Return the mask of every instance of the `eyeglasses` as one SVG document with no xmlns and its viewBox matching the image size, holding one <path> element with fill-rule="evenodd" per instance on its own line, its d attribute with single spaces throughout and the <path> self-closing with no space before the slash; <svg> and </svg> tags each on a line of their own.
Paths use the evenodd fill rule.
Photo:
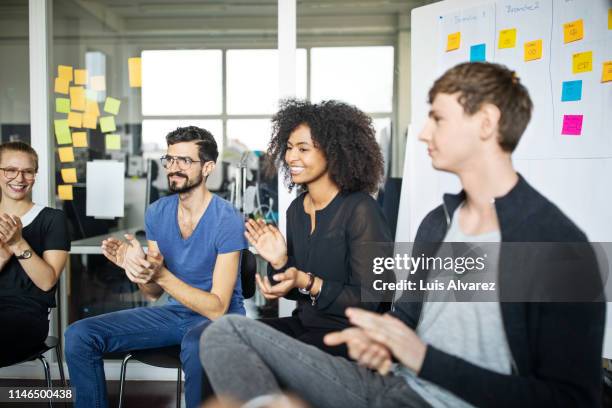
<svg viewBox="0 0 612 408">
<path fill-rule="evenodd" d="M 26 181 L 31 181 L 35 178 L 36 174 L 36 170 L 31 168 L 22 170 L 15 168 L 10 167 L 8 168 L 0 168 L 4 173 L 5 177 L 10 180 L 15 179 L 21 173 Z"/>
<path fill-rule="evenodd" d="M 200 161 L 191 159 L 190 157 L 172 156 L 167 155 L 162 157 L 161 158 L 161 165 L 166 169 L 170 169 L 176 162 L 180 170 L 185 170 L 189 169 L 194 162 L 202 162 Z"/>
</svg>

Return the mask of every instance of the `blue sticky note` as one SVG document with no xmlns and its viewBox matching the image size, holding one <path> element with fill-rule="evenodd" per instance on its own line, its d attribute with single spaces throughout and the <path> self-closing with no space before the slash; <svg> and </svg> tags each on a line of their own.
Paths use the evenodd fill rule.
<svg viewBox="0 0 612 408">
<path fill-rule="evenodd" d="M 576 80 L 574 81 L 564 81 L 562 84 L 562 102 L 571 101 L 577 101 L 581 100 L 582 94 L 582 80 Z"/>
<path fill-rule="evenodd" d="M 479 44 L 471 46 L 470 49 L 470 62 L 474 62 L 485 61 L 486 59 L 486 44 L 482 43 L 484 44 Z"/>
</svg>

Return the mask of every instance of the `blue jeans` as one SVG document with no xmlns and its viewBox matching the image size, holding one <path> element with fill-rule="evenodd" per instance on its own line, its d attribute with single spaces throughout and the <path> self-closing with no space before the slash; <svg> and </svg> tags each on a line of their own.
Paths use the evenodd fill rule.
<svg viewBox="0 0 612 408">
<path fill-rule="evenodd" d="M 181 305 L 171 304 L 162 306 L 138 308 L 110 313 L 77 321 L 68 327 L 65 333 L 65 353 L 71 382 L 76 394 L 75 407 L 92 408 L 108 407 L 106 384 L 103 363 L 103 353 L 120 352 L 131 350 L 162 347 L 180 344 L 182 368 L 185 374 L 185 397 L 187 407 L 197 407 L 201 403 L 204 372 L 199 359 L 199 340 L 203 331 L 210 323 L 209 319 L 192 311 Z"/>
</svg>

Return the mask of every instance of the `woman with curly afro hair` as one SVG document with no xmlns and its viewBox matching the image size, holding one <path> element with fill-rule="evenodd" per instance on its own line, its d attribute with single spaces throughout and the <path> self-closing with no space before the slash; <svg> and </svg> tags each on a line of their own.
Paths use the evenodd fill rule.
<svg viewBox="0 0 612 408">
<path fill-rule="evenodd" d="M 257 276 L 258 286 L 267 299 L 288 298 L 297 301 L 297 307 L 291 317 L 267 319 L 261 321 L 288 335 L 332 354 L 347 357 L 346 346 L 327 346 L 322 339 L 327 333 L 344 329 L 350 325 L 345 314 L 346 307 L 359 307 L 378 312 L 388 311 L 389 302 L 362 302 L 362 284 L 372 277 L 372 260 L 374 256 L 384 256 L 385 247 L 373 243 L 392 242 L 390 231 L 381 209 L 371 195 L 376 192 L 383 176 L 383 159 L 370 118 L 356 107 L 337 101 L 325 101 L 318 104 L 292 99 L 282 102 L 280 111 L 273 117 L 273 134 L 268 150 L 269 159 L 280 169 L 289 188 L 299 186 L 302 192 L 287 209 L 287 242 L 276 227 L 252 220 L 247 221 L 245 233 L 249 241 L 269 263 L 267 277 Z"/>
</svg>

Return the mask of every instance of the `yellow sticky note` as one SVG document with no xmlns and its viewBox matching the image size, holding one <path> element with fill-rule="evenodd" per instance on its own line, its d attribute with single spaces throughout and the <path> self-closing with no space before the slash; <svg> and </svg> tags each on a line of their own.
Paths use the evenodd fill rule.
<svg viewBox="0 0 612 408">
<path fill-rule="evenodd" d="M 141 72 L 141 58 L 139 57 L 128 58 L 128 63 L 129 81 L 130 87 L 142 87 Z"/>
<path fill-rule="evenodd" d="M 583 39 L 584 35 L 583 21 L 584 20 L 581 19 L 563 24 L 564 36 L 564 43 L 567 43 L 577 41 Z"/>
<path fill-rule="evenodd" d="M 92 129 L 96 129 L 97 127 L 97 115 L 89 113 L 85 113 L 83 117 L 83 122 L 82 127 L 85 128 Z"/>
<path fill-rule="evenodd" d="M 75 69 L 74 72 L 74 81 L 76 85 L 86 85 L 87 83 L 87 70 L 85 69 Z"/>
<path fill-rule="evenodd" d="M 104 106 L 104 111 L 108 113 L 110 113 L 114 115 L 117 115 L 119 111 L 121 101 L 118 99 L 110 97 L 107 97 Z"/>
<path fill-rule="evenodd" d="M 60 162 L 74 162 L 74 154 L 73 147 L 60 147 L 59 146 L 58 151 Z"/>
<path fill-rule="evenodd" d="M 59 78 L 55 78 L 55 82 L 54 89 L 55 93 L 66 94 L 70 93 L 69 92 L 69 82 L 67 79 L 61 78 L 57 77 Z"/>
<path fill-rule="evenodd" d="M 447 38 L 447 42 L 446 51 L 450 51 L 455 50 L 460 48 L 461 32 L 454 32 L 456 33 L 449 34 Z"/>
<path fill-rule="evenodd" d="M 72 135 L 73 147 L 88 147 L 87 134 L 86 132 L 74 132 Z"/>
<path fill-rule="evenodd" d="M 69 113 L 70 111 L 70 100 L 67 98 L 56 98 L 56 112 L 61 113 Z"/>
<path fill-rule="evenodd" d="M 99 116 L 100 114 L 98 103 L 94 100 L 87 99 L 86 102 L 85 114 L 91 114 L 95 116 Z"/>
<path fill-rule="evenodd" d="M 612 30 L 612 9 L 611 7 L 608 11 L 608 30 Z"/>
<path fill-rule="evenodd" d="M 64 144 L 68 144 L 72 143 L 71 135 L 69 128 L 68 120 L 64 119 L 55 119 L 54 122 L 54 127 L 57 143 L 61 145 Z"/>
<path fill-rule="evenodd" d="M 601 82 L 607 82 L 612 81 L 612 61 L 607 61 L 603 63 L 602 73 L 602 77 Z"/>
<path fill-rule="evenodd" d="M 77 86 L 75 87 L 70 87 L 70 91 L 71 109 L 74 110 L 85 111 L 85 94 L 83 86 Z"/>
<path fill-rule="evenodd" d="M 100 127 L 102 132 L 104 133 L 111 132 L 116 130 L 116 126 L 114 116 L 107 116 L 105 117 L 100 117 Z"/>
<path fill-rule="evenodd" d="M 516 45 L 516 36 L 517 32 L 516 28 L 500 30 L 499 34 L 498 47 L 499 49 L 514 48 Z"/>
<path fill-rule="evenodd" d="M 58 185 L 58 193 L 60 200 L 73 200 L 73 186 L 71 185 Z"/>
<path fill-rule="evenodd" d="M 592 71 L 592 65 L 593 55 L 592 51 L 584 52 L 573 54 L 572 61 L 572 73 L 576 74 L 579 73 L 588 72 Z"/>
<path fill-rule="evenodd" d="M 68 113 L 68 115 L 67 119 L 69 127 L 76 128 L 81 128 L 82 126 L 83 113 L 73 112 L 72 111 Z"/>
<path fill-rule="evenodd" d="M 106 86 L 105 77 L 103 76 L 92 76 L 90 79 L 90 88 L 95 91 L 104 91 L 106 90 Z"/>
<path fill-rule="evenodd" d="M 524 60 L 527 61 L 537 60 L 542 58 L 542 39 L 538 40 L 525 42 L 524 47 Z"/>
<path fill-rule="evenodd" d="M 70 83 L 73 79 L 73 70 L 72 66 L 59 65 L 58 68 L 58 77 L 66 80 Z"/>
<path fill-rule="evenodd" d="M 121 148 L 121 140 L 120 135 L 116 134 L 107 134 L 105 140 L 106 149 L 109 150 L 120 150 Z"/>
<path fill-rule="evenodd" d="M 61 168 L 61 173 L 62 179 L 64 183 L 76 183 L 77 181 L 77 177 L 76 168 L 63 168 L 62 170 Z"/>
</svg>

